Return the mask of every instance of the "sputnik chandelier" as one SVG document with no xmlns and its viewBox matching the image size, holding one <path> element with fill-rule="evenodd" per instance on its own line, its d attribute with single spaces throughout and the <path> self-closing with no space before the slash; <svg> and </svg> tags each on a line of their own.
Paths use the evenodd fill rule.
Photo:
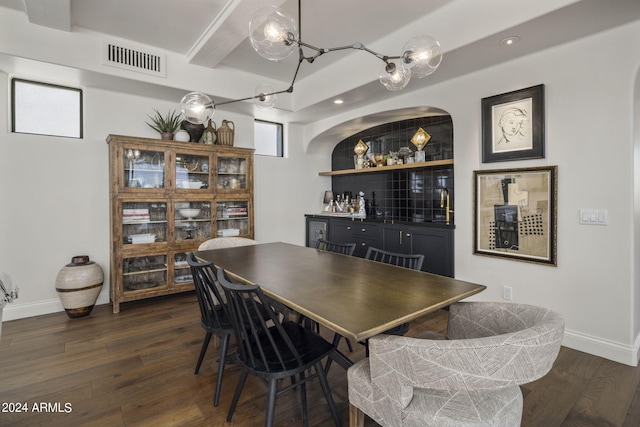
<svg viewBox="0 0 640 427">
<path fill-rule="evenodd" d="M 312 63 L 322 55 L 332 52 L 351 49 L 364 51 L 375 56 L 384 62 L 378 79 L 388 90 L 398 91 L 406 87 L 411 77 L 421 78 L 432 74 L 440 65 L 442 58 L 442 51 L 438 41 L 427 35 L 418 35 L 406 42 L 400 55 L 396 56 L 383 55 L 365 47 L 362 43 L 330 48 L 320 48 L 303 42 L 300 38 L 295 20 L 279 7 L 268 6 L 258 10 L 251 19 L 249 25 L 249 36 L 252 47 L 258 54 L 267 59 L 277 61 L 285 59 L 297 49 L 298 53 L 298 63 L 290 85 L 287 89 L 277 91 L 269 85 L 263 84 L 256 88 L 253 96 L 215 103 L 208 95 L 200 92 L 190 92 L 181 99 L 181 110 L 186 120 L 195 124 L 206 124 L 215 111 L 216 106 L 243 101 L 252 100 L 258 108 L 269 109 L 275 105 L 278 94 L 292 93 L 297 76 L 303 62 Z M 300 21 L 300 0 L 298 0 L 298 21 Z M 305 55 L 304 48 L 312 52 L 309 56 Z"/>
</svg>

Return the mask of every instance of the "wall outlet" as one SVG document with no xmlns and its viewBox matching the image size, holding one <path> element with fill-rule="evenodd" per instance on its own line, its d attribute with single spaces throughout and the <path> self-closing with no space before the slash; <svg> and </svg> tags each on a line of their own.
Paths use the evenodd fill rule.
<svg viewBox="0 0 640 427">
<path fill-rule="evenodd" d="M 504 286 L 503 289 L 503 299 L 508 300 L 512 300 L 512 287 L 506 286 Z"/>
</svg>

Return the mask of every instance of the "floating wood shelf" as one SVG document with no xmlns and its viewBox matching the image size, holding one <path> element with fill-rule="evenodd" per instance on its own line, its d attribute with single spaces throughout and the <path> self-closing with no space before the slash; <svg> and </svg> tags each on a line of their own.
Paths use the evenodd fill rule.
<svg viewBox="0 0 640 427">
<path fill-rule="evenodd" d="M 446 159 L 444 160 L 439 160 L 416 163 L 398 165 L 374 167 L 359 169 L 350 169 L 322 172 L 319 173 L 320 176 L 329 176 L 344 175 L 364 173 L 370 173 L 393 170 L 427 168 L 451 165 L 455 164 L 453 159 Z"/>
</svg>

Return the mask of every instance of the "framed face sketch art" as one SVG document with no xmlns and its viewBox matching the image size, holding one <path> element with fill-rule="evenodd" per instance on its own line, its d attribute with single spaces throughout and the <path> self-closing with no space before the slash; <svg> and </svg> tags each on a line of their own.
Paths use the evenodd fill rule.
<svg viewBox="0 0 640 427">
<path fill-rule="evenodd" d="M 557 182 L 557 166 L 474 171 L 474 254 L 500 257 L 520 261 L 538 263 L 556 266 Z"/>
<path fill-rule="evenodd" d="M 544 84 L 482 99 L 482 151 L 483 163 L 513 160 L 544 158 Z"/>
</svg>

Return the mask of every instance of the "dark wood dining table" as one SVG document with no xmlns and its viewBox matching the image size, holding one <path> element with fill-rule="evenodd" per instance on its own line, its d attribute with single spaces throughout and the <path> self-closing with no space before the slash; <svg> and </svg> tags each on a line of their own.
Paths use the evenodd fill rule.
<svg viewBox="0 0 640 427">
<path fill-rule="evenodd" d="M 258 284 L 266 295 L 325 327 L 353 341 L 363 341 L 384 331 L 483 291 L 486 286 L 345 255 L 280 242 L 194 252 L 196 256 L 224 269 L 234 279 L 247 284 Z M 344 367 L 344 361 L 338 361 Z"/>
</svg>

